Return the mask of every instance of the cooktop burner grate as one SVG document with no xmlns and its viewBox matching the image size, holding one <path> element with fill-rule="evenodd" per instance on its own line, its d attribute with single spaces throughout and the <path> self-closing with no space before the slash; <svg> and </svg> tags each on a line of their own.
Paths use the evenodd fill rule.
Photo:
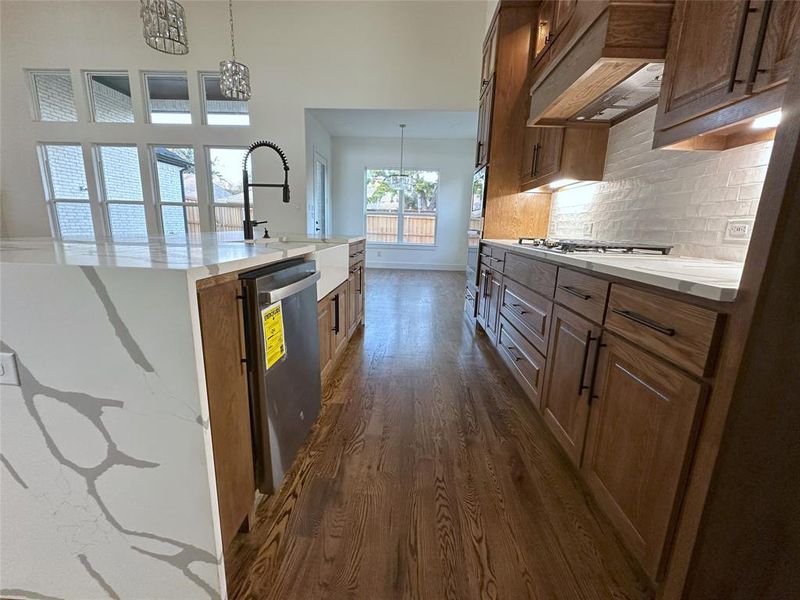
<svg viewBox="0 0 800 600">
<path fill-rule="evenodd" d="M 528 245 L 545 249 L 567 253 L 574 252 L 594 252 L 603 253 L 607 252 L 626 253 L 649 253 L 665 255 L 669 254 L 672 249 L 671 245 L 630 242 L 615 242 L 592 240 L 576 240 L 520 237 L 518 243 L 522 245 Z"/>
</svg>

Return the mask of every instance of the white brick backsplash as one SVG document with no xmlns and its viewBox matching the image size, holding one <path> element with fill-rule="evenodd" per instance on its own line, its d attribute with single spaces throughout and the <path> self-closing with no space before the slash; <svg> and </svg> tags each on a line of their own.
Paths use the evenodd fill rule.
<svg viewBox="0 0 800 600">
<path fill-rule="evenodd" d="M 772 148 L 772 142 L 763 142 L 719 152 L 692 152 L 651 149 L 656 108 L 654 107 L 627 120 L 611 129 L 603 181 L 557 192 L 553 197 L 549 231 L 551 237 L 583 237 L 584 226 L 592 223 L 592 238 L 601 239 L 661 242 L 673 244 L 675 254 L 698 257 L 742 261 L 746 256 L 747 244 L 722 242 L 728 219 L 755 215 Z"/>
</svg>

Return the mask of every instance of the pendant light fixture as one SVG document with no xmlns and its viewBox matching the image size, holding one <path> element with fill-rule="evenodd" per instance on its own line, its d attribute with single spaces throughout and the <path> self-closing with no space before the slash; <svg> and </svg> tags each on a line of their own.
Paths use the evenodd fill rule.
<svg viewBox="0 0 800 600">
<path fill-rule="evenodd" d="M 400 159 L 400 167 L 399 172 L 392 173 L 387 180 L 391 188 L 399 192 L 400 191 L 406 192 L 410 191 L 412 187 L 412 183 L 410 175 L 403 170 L 404 152 L 404 129 L 406 128 L 406 124 L 400 124 L 399 126 L 401 130 Z"/>
<path fill-rule="evenodd" d="M 189 49 L 184 9 L 181 4 L 174 0 L 140 0 L 140 13 L 143 23 L 143 33 L 146 44 L 156 50 L 167 54 L 180 55 L 187 54 Z"/>
<path fill-rule="evenodd" d="M 232 0 L 228 0 L 232 59 L 226 60 L 220 62 L 220 87 L 222 95 L 230 100 L 246 101 L 250 99 L 251 93 L 249 70 L 247 66 L 236 61 L 235 48 L 234 23 L 233 19 Z"/>
</svg>

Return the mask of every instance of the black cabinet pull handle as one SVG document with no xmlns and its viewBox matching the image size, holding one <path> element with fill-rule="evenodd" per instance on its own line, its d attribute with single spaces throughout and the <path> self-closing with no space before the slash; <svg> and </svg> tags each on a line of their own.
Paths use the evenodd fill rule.
<svg viewBox="0 0 800 600">
<path fill-rule="evenodd" d="M 336 294 L 333 299 L 334 305 L 335 305 L 334 326 L 332 330 L 337 334 L 340 332 L 340 314 L 339 316 L 340 310 L 340 302 L 339 294 Z"/>
<path fill-rule="evenodd" d="M 514 360 L 516 362 L 522 360 L 522 357 L 517 356 L 513 351 L 517 349 L 513 346 L 506 346 L 508 352 Z"/>
<path fill-rule="evenodd" d="M 584 300 L 588 300 L 592 297 L 570 286 L 564 285 L 558 285 L 557 288 L 561 289 L 570 294 L 580 298 Z"/>
<path fill-rule="evenodd" d="M 578 396 L 580 396 L 584 390 L 588 390 L 591 386 L 584 384 L 586 367 L 587 369 L 588 359 L 592 342 L 600 339 L 592 336 L 591 330 L 587 332 L 582 362 L 582 366 L 579 375 L 580 379 L 579 380 Z"/>
<path fill-rule="evenodd" d="M 520 308 L 521 305 L 516 303 L 511 303 L 513 304 L 506 305 L 515 309 L 520 315 L 529 314 L 527 313 L 530 312 Z"/>
<path fill-rule="evenodd" d="M 668 336 L 674 336 L 676 332 L 675 329 L 662 325 L 644 316 L 632 311 L 613 308 L 610 311 L 616 314 Z"/>
</svg>

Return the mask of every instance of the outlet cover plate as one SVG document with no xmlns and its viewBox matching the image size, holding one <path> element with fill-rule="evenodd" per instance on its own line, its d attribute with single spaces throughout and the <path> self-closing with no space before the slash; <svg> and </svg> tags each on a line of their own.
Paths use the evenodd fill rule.
<svg viewBox="0 0 800 600">
<path fill-rule="evenodd" d="M 726 225 L 723 241 L 727 243 L 747 243 L 751 236 L 754 223 L 754 218 L 738 218 L 736 219 L 729 219 Z"/>
<path fill-rule="evenodd" d="M 20 385 L 15 354 L 13 353 L 0 352 L 0 384 L 18 386 Z"/>
</svg>

